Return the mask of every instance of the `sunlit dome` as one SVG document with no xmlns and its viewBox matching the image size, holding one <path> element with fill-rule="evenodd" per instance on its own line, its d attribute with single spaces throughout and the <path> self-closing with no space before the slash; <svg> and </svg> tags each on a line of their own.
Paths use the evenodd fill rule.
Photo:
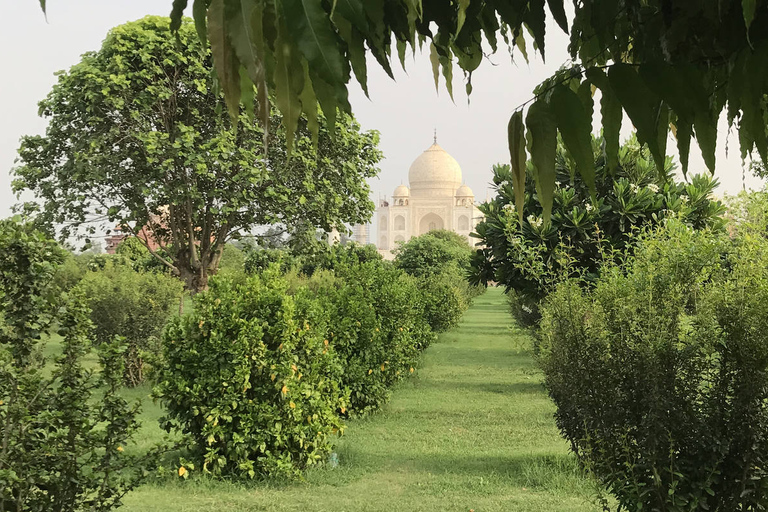
<svg viewBox="0 0 768 512">
<path fill-rule="evenodd" d="M 397 187 L 396 188 L 393 193 L 393 197 L 408 197 L 410 194 L 409 188 L 402 184 Z"/>
<path fill-rule="evenodd" d="M 412 163 L 409 170 L 409 181 L 411 192 L 415 195 L 422 195 L 423 192 L 433 196 L 453 196 L 455 191 L 461 186 L 462 178 L 461 169 L 457 161 L 435 142 Z"/>
<path fill-rule="evenodd" d="M 473 190 L 472 192 L 471 188 L 464 184 L 456 191 L 456 196 L 459 197 L 474 197 Z"/>
</svg>

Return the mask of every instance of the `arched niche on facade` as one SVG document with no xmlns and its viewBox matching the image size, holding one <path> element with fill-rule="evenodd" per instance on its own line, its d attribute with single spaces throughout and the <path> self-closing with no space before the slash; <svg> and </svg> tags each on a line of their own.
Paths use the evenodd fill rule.
<svg viewBox="0 0 768 512">
<path fill-rule="evenodd" d="M 380 241 L 380 248 L 385 249 L 387 248 L 387 237 L 385 236 L 381 236 Z"/>
<path fill-rule="evenodd" d="M 423 234 L 433 230 L 440 229 L 444 229 L 444 222 L 442 218 L 438 215 L 434 213 L 430 213 L 421 218 L 419 225 L 419 234 Z"/>
<path fill-rule="evenodd" d="M 394 240 L 395 243 L 401 243 L 405 242 L 405 239 L 403 235 L 397 235 Z"/>
<path fill-rule="evenodd" d="M 458 230 L 463 231 L 468 231 L 469 229 L 469 220 L 467 216 L 463 215 L 461 215 L 458 219 Z"/>
<path fill-rule="evenodd" d="M 382 230 L 382 231 L 387 229 L 387 220 L 388 220 L 386 215 L 382 215 L 380 218 L 379 223 L 379 229 Z"/>
<path fill-rule="evenodd" d="M 394 230 L 399 231 L 405 230 L 405 220 L 404 216 L 401 215 L 397 215 L 394 219 Z"/>
</svg>

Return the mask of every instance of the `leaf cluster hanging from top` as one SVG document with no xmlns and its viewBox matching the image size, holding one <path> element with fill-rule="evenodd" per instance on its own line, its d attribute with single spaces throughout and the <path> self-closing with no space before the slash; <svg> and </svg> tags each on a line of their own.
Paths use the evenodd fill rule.
<svg viewBox="0 0 768 512">
<path fill-rule="evenodd" d="M 450 95 L 454 63 L 464 72 L 467 92 L 471 92 L 471 73 L 482 63 L 485 47 L 497 52 L 500 38 L 512 52 L 515 48 L 527 59 L 527 41 L 533 40 L 533 47 L 544 57 L 547 10 L 560 29 L 571 35 L 569 50 L 575 66 L 562 71 L 543 84 L 525 116 L 515 114 L 510 122 L 510 149 L 516 166 L 526 145 L 535 163 L 538 188 L 545 204 L 551 199 L 552 140 L 559 133 L 587 183 L 590 179 L 585 159 L 591 126 L 593 89 L 601 91 L 600 107 L 608 161 L 614 166 L 623 111 L 635 125 L 640 141 L 648 146 L 657 163 L 663 159 L 669 129 L 676 138 L 683 169 L 687 169 L 691 140 L 695 137 L 709 170 L 714 171 L 718 120 L 724 109 L 730 125 L 738 130 L 742 156 L 746 158 L 756 151 L 764 161 L 768 155 L 766 95 L 768 86 L 768 3 L 764 0 L 721 0 L 717 2 L 691 2 L 687 0 L 575 0 L 572 16 L 567 15 L 563 0 L 193 0 L 193 14 L 201 36 L 211 42 L 219 79 L 231 110 L 252 103 L 253 85 L 263 101 L 272 87 L 289 132 L 294 130 L 301 112 L 308 116 L 313 127 L 318 103 L 331 122 L 338 108 L 349 112 L 348 85 L 352 74 L 367 92 L 366 56 L 369 52 L 391 77 L 395 56 L 404 65 L 406 53 L 427 46 L 437 86 L 441 72 Z M 172 17 L 178 24 L 188 0 L 174 0 Z"/>
</svg>

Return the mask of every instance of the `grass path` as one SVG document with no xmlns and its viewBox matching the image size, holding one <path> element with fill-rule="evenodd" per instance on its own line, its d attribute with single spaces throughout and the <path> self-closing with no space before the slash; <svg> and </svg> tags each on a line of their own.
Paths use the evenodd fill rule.
<svg viewBox="0 0 768 512">
<path fill-rule="evenodd" d="M 310 471 L 305 482 L 280 485 L 272 483 L 237 484 L 200 479 L 145 485 L 127 496 L 123 510 L 130 511 L 372 511 L 526 511 L 595 511 L 589 483 L 579 476 L 575 462 L 557 433 L 552 416 L 554 408 L 541 385 L 542 377 L 529 353 L 530 339 L 527 333 L 514 327 L 501 291 L 493 288 L 477 299 L 458 329 L 442 335 L 438 343 L 426 351 L 423 365 L 416 375 L 397 388 L 389 405 L 380 413 L 365 419 L 351 422 L 337 447 L 340 463 L 336 469 L 325 467 Z M 147 411 L 146 416 L 155 416 L 160 411 Z"/>
</svg>

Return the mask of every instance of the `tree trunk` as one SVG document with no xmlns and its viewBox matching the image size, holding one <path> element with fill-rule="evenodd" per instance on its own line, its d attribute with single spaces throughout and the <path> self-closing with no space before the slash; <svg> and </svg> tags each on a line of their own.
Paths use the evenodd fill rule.
<svg viewBox="0 0 768 512">
<path fill-rule="evenodd" d="M 191 269 L 180 266 L 179 270 L 180 272 L 180 277 L 184 283 L 187 291 L 192 295 L 194 295 L 200 292 L 207 290 L 209 277 L 207 269 Z"/>
</svg>

